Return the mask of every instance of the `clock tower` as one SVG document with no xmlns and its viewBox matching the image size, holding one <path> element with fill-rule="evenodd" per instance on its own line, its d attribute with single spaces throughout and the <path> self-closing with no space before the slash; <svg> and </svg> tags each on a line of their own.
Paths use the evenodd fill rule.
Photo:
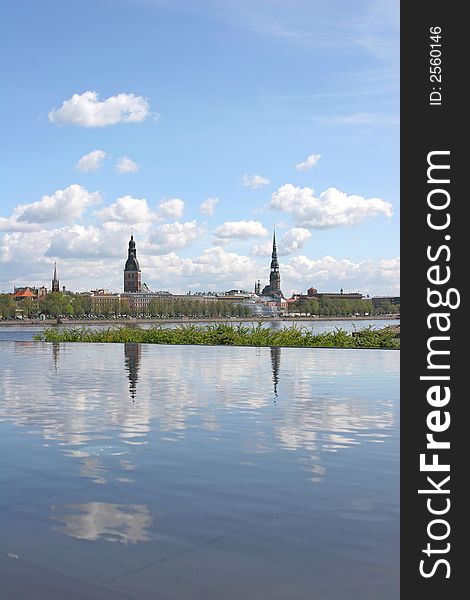
<svg viewBox="0 0 470 600">
<path fill-rule="evenodd" d="M 139 263 L 136 257 L 136 245 L 132 234 L 131 236 L 128 249 L 128 256 L 124 270 L 124 292 L 141 292 L 141 271 Z"/>
</svg>

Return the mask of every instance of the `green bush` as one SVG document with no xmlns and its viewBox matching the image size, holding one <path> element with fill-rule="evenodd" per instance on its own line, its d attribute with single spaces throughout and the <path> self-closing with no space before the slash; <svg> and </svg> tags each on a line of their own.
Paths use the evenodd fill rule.
<svg viewBox="0 0 470 600">
<path fill-rule="evenodd" d="M 164 329 L 159 326 L 146 329 L 141 328 L 113 327 L 105 329 L 95 329 L 84 327 L 58 328 L 48 328 L 33 338 L 38 341 L 61 342 L 127 343 L 131 342 L 161 344 L 257 346 L 356 348 L 378 348 L 399 349 L 400 342 L 391 331 L 376 330 L 370 327 L 352 335 L 341 329 L 329 332 L 315 334 L 310 328 L 294 326 L 276 330 L 260 323 L 251 326 L 228 324 L 210 324 L 205 326 L 187 325 Z"/>
</svg>

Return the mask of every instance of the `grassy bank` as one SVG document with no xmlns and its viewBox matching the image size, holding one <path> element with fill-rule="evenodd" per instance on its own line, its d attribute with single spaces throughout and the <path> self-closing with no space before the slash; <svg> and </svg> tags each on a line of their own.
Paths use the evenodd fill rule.
<svg viewBox="0 0 470 600">
<path fill-rule="evenodd" d="M 47 329 L 33 338 L 38 341 L 62 342 L 127 343 L 131 342 L 162 344 L 258 346 L 355 348 L 378 348 L 399 349 L 400 343 L 390 331 L 378 331 L 371 328 L 363 329 L 360 334 L 354 336 L 340 329 L 330 332 L 314 334 L 308 327 L 293 327 L 275 330 L 261 324 L 253 325 L 211 324 L 206 326 L 184 325 L 174 328 L 163 329 L 157 326 L 147 329 L 138 328 L 116 327 L 98 330 L 84 327 Z"/>
</svg>

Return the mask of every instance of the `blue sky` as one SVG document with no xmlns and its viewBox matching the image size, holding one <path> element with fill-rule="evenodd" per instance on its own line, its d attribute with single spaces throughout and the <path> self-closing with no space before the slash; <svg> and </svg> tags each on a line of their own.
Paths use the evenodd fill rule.
<svg viewBox="0 0 470 600">
<path fill-rule="evenodd" d="M 281 256 L 281 275 L 285 295 L 314 286 L 323 291 L 358 290 L 368 293 L 397 293 L 399 272 L 399 188 L 398 1 L 230 0 L 170 1 L 146 0 L 83 0 L 79 3 L 52 0 L 5 0 L 0 11 L 2 53 L 9 61 L 2 81 L 2 151 L 0 290 L 9 290 L 15 285 L 48 283 L 56 260 L 62 282 L 72 289 L 103 287 L 118 291 L 122 286 L 122 271 L 130 230 L 133 226 L 143 275 L 150 288 L 178 291 L 252 287 L 255 279 L 268 280 L 270 238 L 275 225 Z"/>
</svg>

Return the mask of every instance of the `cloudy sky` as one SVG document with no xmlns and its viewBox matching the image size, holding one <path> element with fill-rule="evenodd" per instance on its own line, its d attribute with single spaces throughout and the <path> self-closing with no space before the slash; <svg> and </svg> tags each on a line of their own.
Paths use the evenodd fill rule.
<svg viewBox="0 0 470 600">
<path fill-rule="evenodd" d="M 14 285 L 49 285 L 55 260 L 62 284 L 75 291 L 103 287 L 119 292 L 130 231 L 134 231 L 143 279 L 152 290 L 167 289 L 175 292 L 252 288 L 256 279 L 267 283 L 272 232 L 276 226 L 284 294 L 314 286 L 323 291 L 361 291 L 368 294 L 397 293 L 399 280 L 399 211 L 398 0 L 83 0 L 74 3 L 63 0 L 4 0 L 0 9 L 2 55 L 9 57 L 3 74 L 0 117 L 2 124 L 0 210 L 0 291 L 11 291 Z"/>
</svg>

